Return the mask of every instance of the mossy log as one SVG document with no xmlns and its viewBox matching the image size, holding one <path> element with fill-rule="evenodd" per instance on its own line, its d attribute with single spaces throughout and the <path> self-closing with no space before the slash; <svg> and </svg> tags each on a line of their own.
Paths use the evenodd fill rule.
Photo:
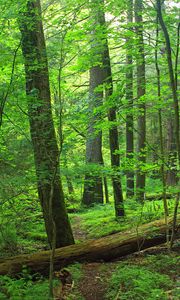
<svg viewBox="0 0 180 300">
<path fill-rule="evenodd" d="M 59 270 L 63 267 L 71 263 L 77 262 L 94 261 L 102 260 L 107 261 L 133 253 L 165 242 L 166 240 L 166 227 L 163 219 L 140 226 L 140 227 L 128 231 L 114 234 L 95 240 L 89 240 L 80 244 L 72 245 L 57 249 L 55 253 L 54 268 L 55 270 Z M 26 266 L 31 273 L 39 273 L 43 275 L 47 275 L 49 271 L 49 267 L 50 251 L 43 251 L 29 255 L 21 255 L 5 259 L 0 261 L 0 275 L 8 274 L 9 275 L 15 276 L 22 271 L 22 267 Z M 178 219 L 176 230 L 176 237 L 178 237 L 180 221 L 179 217 Z M 169 228 L 171 228 L 172 219 L 169 219 Z"/>
<path fill-rule="evenodd" d="M 163 196 L 162 192 L 161 194 L 157 193 L 157 194 L 150 195 L 146 195 L 146 199 L 144 200 L 153 201 L 158 200 L 162 200 L 164 196 Z M 170 193 L 166 193 L 166 199 L 173 199 L 176 195 L 177 194 Z"/>
</svg>

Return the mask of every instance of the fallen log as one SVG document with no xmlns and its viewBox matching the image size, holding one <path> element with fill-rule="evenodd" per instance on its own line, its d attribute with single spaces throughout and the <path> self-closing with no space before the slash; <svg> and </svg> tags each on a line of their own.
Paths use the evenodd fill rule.
<svg viewBox="0 0 180 300">
<path fill-rule="evenodd" d="M 163 200 L 164 195 L 162 193 L 158 194 L 159 193 L 151 195 L 146 195 L 146 196 L 145 200 L 152 201 L 159 200 Z M 175 198 L 176 194 L 174 193 L 166 193 L 166 199 L 171 199 Z"/>
<path fill-rule="evenodd" d="M 107 261 L 133 253 L 165 242 L 166 240 L 166 226 L 163 219 L 140 226 L 140 227 L 128 231 L 114 234 L 95 240 L 91 240 L 75 245 L 68 246 L 61 248 L 55 250 L 54 270 L 59 270 L 63 267 L 73 262 L 96 261 L 100 260 Z M 47 275 L 49 271 L 49 267 L 50 251 L 42 251 L 37 253 L 29 255 L 21 255 L 5 259 L 0 261 L 0 275 L 16 275 L 22 271 L 22 267 L 26 266 L 31 273 L 39 273 L 43 275 Z M 176 237 L 178 237 L 179 231 L 180 219 L 178 218 L 176 230 Z M 169 219 L 169 228 L 171 228 L 172 219 Z"/>
</svg>

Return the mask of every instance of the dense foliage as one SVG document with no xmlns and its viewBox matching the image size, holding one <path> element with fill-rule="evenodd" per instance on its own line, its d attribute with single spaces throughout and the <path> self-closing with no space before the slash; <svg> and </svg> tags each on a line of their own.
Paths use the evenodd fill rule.
<svg viewBox="0 0 180 300">
<path fill-rule="evenodd" d="M 165 216 L 165 222 L 168 229 L 168 216 L 173 216 L 175 221 L 179 202 L 179 169 L 180 165 L 179 118 L 179 44 L 180 38 L 179 1 L 107 0 L 82 1 L 62 0 L 0 0 L 0 178 L 0 257 L 24 253 L 30 253 L 38 250 L 59 247 L 74 243 L 73 234 L 77 244 L 86 238 L 96 238 L 137 227 L 143 224 Z M 108 283 L 106 299 L 168 299 L 167 290 L 173 290 L 173 278 L 167 273 L 162 275 L 156 260 L 152 255 L 142 266 L 121 264 L 117 267 Z M 46 299 L 48 291 L 48 283 L 38 276 L 35 289 L 33 279 L 26 268 L 18 281 L 6 276 L 0 278 L 0 299 L 30 299 L 38 295 L 39 299 Z M 80 265 L 74 265 L 69 268 L 78 283 L 83 273 Z M 76 289 L 67 299 L 81 299 L 80 290 Z M 172 241 L 167 228 L 167 242 Z M 178 299 L 175 289 L 171 296 Z M 151 262 L 155 267 L 157 272 L 150 267 Z M 166 264 L 172 259 L 166 256 Z"/>
</svg>

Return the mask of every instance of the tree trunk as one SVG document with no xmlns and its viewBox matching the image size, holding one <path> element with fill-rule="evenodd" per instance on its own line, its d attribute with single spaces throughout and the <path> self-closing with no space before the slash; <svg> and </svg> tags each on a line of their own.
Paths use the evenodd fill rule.
<svg viewBox="0 0 180 300">
<path fill-rule="evenodd" d="M 159 131 L 160 144 L 161 162 L 161 177 L 163 189 L 163 201 L 164 209 L 165 223 L 167 228 L 166 233 L 166 240 L 168 246 L 169 240 L 168 219 L 169 212 L 168 208 L 167 195 L 166 178 L 165 173 L 165 159 L 163 137 L 163 132 L 162 115 L 162 111 L 160 107 L 158 110 Z M 161 93 L 161 74 L 158 62 L 158 45 L 159 35 L 158 16 L 157 18 L 157 23 L 156 21 L 157 26 L 156 31 L 156 37 L 155 56 L 155 64 L 157 76 L 157 90 L 158 98 L 159 102 L 161 100 L 162 102 Z"/>
<path fill-rule="evenodd" d="M 133 107 L 133 68 L 132 45 L 132 38 L 127 36 L 126 41 L 126 63 L 127 67 L 126 74 L 126 95 L 127 107 L 130 112 L 127 113 L 126 118 L 126 155 L 127 161 L 131 164 L 130 160 L 133 159 L 134 153 L 134 143 L 133 122 L 133 115 L 132 111 Z M 134 196 L 134 172 L 131 170 L 127 172 L 126 177 L 126 194 L 127 198 L 130 197 Z M 133 0 L 128 0 L 127 3 L 127 25 L 132 24 L 133 20 Z M 131 30 L 131 27 L 128 29 Z"/>
<path fill-rule="evenodd" d="M 166 226 L 163 219 L 146 224 L 134 229 L 133 231 L 124 232 L 113 234 L 96 240 L 92 240 L 78 244 L 56 249 L 54 263 L 54 270 L 59 270 L 63 267 L 71 263 L 76 262 L 98 261 L 99 260 L 109 261 L 113 259 L 125 256 L 144 249 L 164 243 L 166 240 Z M 31 273 L 40 273 L 44 275 L 48 274 L 50 251 L 41 251 L 41 252 L 29 255 L 22 255 L 0 260 L 0 275 L 12 275 L 17 276 L 21 272 L 23 267 L 26 266 Z M 176 226 L 176 237 L 178 238 L 179 233 L 178 231 L 179 225 L 179 219 Z M 172 221 L 172 219 L 168 221 Z"/>
<path fill-rule="evenodd" d="M 159 21 L 160 24 L 164 34 L 166 45 L 167 60 L 169 72 L 169 76 L 172 93 L 174 105 L 174 112 L 175 116 L 174 120 L 175 130 L 176 146 L 178 158 L 178 162 L 180 166 L 180 141 L 179 134 L 180 130 L 179 121 L 179 106 L 178 99 L 177 90 L 176 73 L 174 77 L 174 74 L 172 58 L 171 44 L 168 31 L 165 24 L 162 14 L 161 5 L 161 1 L 159 0 L 157 0 L 157 10 Z"/>
<path fill-rule="evenodd" d="M 167 171 L 167 185 L 170 186 L 175 186 L 177 183 L 177 179 L 176 164 L 177 158 L 176 145 L 174 127 L 173 115 L 174 114 L 170 113 L 170 116 L 167 121 L 168 122 L 167 127 L 167 148 L 168 164 L 169 168 Z"/>
<path fill-rule="evenodd" d="M 107 177 L 105 176 L 103 176 L 104 191 L 105 197 L 105 202 L 106 204 L 110 202 L 109 199 L 109 197 L 108 184 Z M 102 164 L 104 168 L 104 160 L 102 156 Z"/>
<path fill-rule="evenodd" d="M 111 165 L 113 169 L 114 174 L 112 175 L 113 191 L 114 196 L 115 212 L 116 217 L 120 217 L 125 215 L 123 200 L 123 194 L 122 190 L 121 179 L 119 174 L 118 175 L 115 173 L 119 173 L 120 166 L 120 154 L 115 151 L 119 151 L 119 142 L 117 126 L 112 125 L 114 126 L 113 127 L 109 129 L 110 150 L 111 154 Z M 108 114 L 108 118 L 109 122 L 113 122 L 117 121 L 116 116 L 116 112 L 114 108 L 110 108 Z"/>
<path fill-rule="evenodd" d="M 143 201 L 145 196 L 145 174 L 143 171 L 143 167 L 146 161 L 145 145 L 146 133 L 146 109 L 145 100 L 141 98 L 143 98 L 146 92 L 145 89 L 146 82 L 145 81 L 145 56 L 144 52 L 143 29 L 143 20 L 142 15 L 143 7 L 142 0 L 135 0 L 135 16 L 137 40 L 137 59 L 136 57 L 137 65 L 137 98 L 139 102 L 138 105 L 139 112 L 138 121 L 138 136 L 137 147 L 138 163 L 136 181 L 136 199 L 139 201 Z"/>
<path fill-rule="evenodd" d="M 22 36 L 22 48 L 25 64 L 26 86 L 26 90 L 28 105 L 28 111 L 30 123 L 30 129 L 34 152 L 35 164 L 37 178 L 39 199 L 42 207 L 46 230 L 50 246 L 52 246 L 53 232 L 53 225 L 51 221 L 50 214 L 49 202 L 51 191 L 53 188 L 52 207 L 52 213 L 56 228 L 56 247 L 59 247 L 72 244 L 75 242 L 74 241 L 64 202 L 64 198 L 59 171 L 58 163 L 59 159 L 59 153 L 57 144 L 52 116 L 51 105 L 49 80 L 48 67 L 45 42 L 41 16 L 40 0 L 35 0 L 33 1 L 28 1 L 27 3 L 26 12 L 20 13 L 19 20 L 20 28 Z"/>
<path fill-rule="evenodd" d="M 92 24 L 91 39 L 91 44 L 92 66 L 90 70 L 89 95 L 89 121 L 87 138 L 86 147 L 86 163 L 90 165 L 102 165 L 102 133 L 101 129 L 98 129 L 97 126 L 101 120 L 101 113 L 95 111 L 103 104 L 103 91 L 102 87 L 103 81 L 103 73 L 102 66 L 99 65 L 99 60 L 101 60 L 101 43 L 99 35 L 99 22 L 97 8 L 101 0 L 93 0 L 90 5 L 91 5 L 91 20 Z M 82 202 L 85 205 L 90 205 L 94 203 L 103 203 L 103 187 L 102 176 L 98 174 L 97 170 L 97 174 L 93 175 L 87 174 L 85 177 L 84 190 Z"/>
<path fill-rule="evenodd" d="M 100 120 L 100 115 L 93 111 L 101 105 L 102 105 L 103 97 L 103 92 L 99 92 L 95 91 L 98 86 L 102 84 L 102 70 L 100 66 L 96 66 L 91 68 L 90 73 L 90 93 L 89 98 L 90 104 L 89 102 L 90 117 L 89 115 L 90 120 L 87 137 L 86 148 L 86 164 L 91 166 L 92 165 L 102 165 L 102 131 L 95 128 Z M 103 203 L 103 189 L 102 176 L 97 175 L 99 171 L 97 170 L 95 175 L 88 175 L 93 171 L 89 171 L 89 174 L 86 174 L 85 178 L 83 198 L 82 201 L 83 204 L 89 206 L 94 203 Z"/>
<path fill-rule="evenodd" d="M 106 204 L 110 202 L 109 199 L 108 185 L 107 178 L 108 177 L 104 176 L 104 186 L 105 198 L 105 202 Z"/>
<path fill-rule="evenodd" d="M 67 173 L 65 177 L 66 177 L 67 186 L 69 195 L 71 198 L 72 200 L 74 197 L 74 190 L 73 183 L 71 177 L 70 175 L 69 177 L 68 170 L 67 156 L 65 148 L 64 150 L 64 154 L 63 152 L 64 156 L 64 166 L 66 170 Z"/>
<path fill-rule="evenodd" d="M 179 114 L 179 106 L 177 88 L 177 65 L 178 61 L 179 45 L 179 32 L 180 28 L 178 24 L 178 34 L 177 49 L 175 61 L 175 73 L 173 69 L 172 55 L 171 44 L 169 34 L 163 18 L 161 7 L 161 1 L 157 0 L 157 10 L 159 21 L 160 24 L 164 34 L 166 45 L 167 60 L 169 72 L 169 76 L 172 93 L 174 106 L 174 113 L 175 119 L 174 117 L 175 137 L 176 141 L 177 159 L 177 170 L 179 170 L 180 164 L 180 138 L 179 133 L 180 135 Z M 176 221 L 176 216 L 178 209 L 180 196 L 180 192 L 178 191 L 176 199 L 176 201 L 174 213 L 174 220 L 173 231 L 171 241 L 171 246 L 172 248 L 174 232 L 174 228 Z M 178 185 L 180 181 L 178 179 Z"/>
<path fill-rule="evenodd" d="M 116 217 L 125 216 L 123 201 L 123 195 L 122 191 L 121 178 L 119 174 L 120 170 L 120 165 L 119 142 L 119 137 L 118 130 L 117 126 L 116 107 L 111 105 L 108 111 L 108 120 L 110 125 L 109 132 L 110 153 L 111 155 L 111 166 L 113 170 L 114 174 L 112 176 L 113 191 L 115 208 L 115 213 Z M 103 68 L 103 72 L 105 87 L 105 93 L 106 101 L 108 101 L 113 94 L 113 84 L 111 68 L 109 49 L 106 30 L 106 26 L 105 15 L 103 9 L 105 1 L 101 0 L 101 6 L 99 14 L 99 21 L 101 25 L 104 35 L 102 39 Z"/>
</svg>

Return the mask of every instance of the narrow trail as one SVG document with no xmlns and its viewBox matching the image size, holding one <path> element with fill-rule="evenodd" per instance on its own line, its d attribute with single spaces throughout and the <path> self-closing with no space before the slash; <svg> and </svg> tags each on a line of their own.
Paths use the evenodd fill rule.
<svg viewBox="0 0 180 300">
<path fill-rule="evenodd" d="M 101 300 L 105 299 L 105 296 L 107 287 L 104 272 L 102 272 L 102 264 L 100 263 L 89 263 L 83 265 L 83 272 L 84 274 L 82 280 L 80 284 L 79 289 L 83 297 L 87 300 Z"/>
<path fill-rule="evenodd" d="M 103 263 L 85 263 L 82 270 L 83 274 L 82 280 L 79 284 L 78 289 L 85 300 L 104 300 L 105 298 L 107 287 L 107 279 L 110 275 L 112 272 L 112 267 L 106 268 L 106 272 L 103 267 L 107 264 Z M 88 237 L 88 233 L 82 228 L 81 223 L 82 220 L 80 216 L 76 216 L 74 219 L 73 232 L 75 239 L 79 241 L 84 241 L 89 238 Z"/>
<path fill-rule="evenodd" d="M 75 240 L 80 241 L 84 241 L 86 240 L 88 235 L 87 233 L 83 228 L 82 230 L 81 222 L 82 220 L 80 216 L 76 216 L 73 218 L 73 222 L 74 221 L 72 226 L 73 228 L 73 233 Z"/>
</svg>

